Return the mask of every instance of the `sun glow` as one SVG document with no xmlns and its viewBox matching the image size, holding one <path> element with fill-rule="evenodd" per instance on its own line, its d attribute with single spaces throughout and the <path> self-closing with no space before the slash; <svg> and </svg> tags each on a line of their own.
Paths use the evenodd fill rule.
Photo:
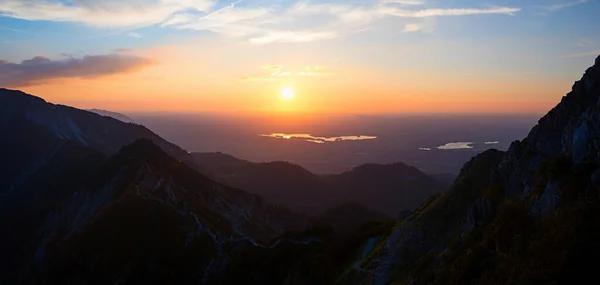
<svg viewBox="0 0 600 285">
<path fill-rule="evenodd" d="M 288 101 L 293 99 L 295 94 L 293 89 L 289 87 L 286 87 L 281 89 L 280 95 L 282 99 Z"/>
</svg>

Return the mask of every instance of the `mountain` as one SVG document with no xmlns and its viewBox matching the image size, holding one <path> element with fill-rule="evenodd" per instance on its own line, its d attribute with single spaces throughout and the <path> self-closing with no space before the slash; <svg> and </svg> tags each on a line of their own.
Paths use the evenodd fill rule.
<svg viewBox="0 0 600 285">
<path fill-rule="evenodd" d="M 69 140 L 97 150 L 106 155 L 115 154 L 122 146 L 133 143 L 137 139 L 143 138 L 150 139 L 170 155 L 191 165 L 193 161 L 187 151 L 163 139 L 143 126 L 122 122 L 113 118 L 103 116 L 90 112 L 66 106 L 51 104 L 40 98 L 19 91 L 3 89 L 0 88 L 0 130 L 7 136 L 8 140 L 3 140 L 3 143 L 12 143 L 17 144 L 22 143 L 29 144 L 35 139 L 34 135 L 46 138 L 40 139 L 42 143 L 48 140 L 63 141 Z M 29 134 L 24 134 L 21 130 L 35 133 L 26 138 Z M 22 149 L 31 149 L 25 145 Z M 8 151 L 4 147 L 2 151 Z"/>
<path fill-rule="evenodd" d="M 131 118 L 121 113 L 113 112 L 105 110 L 97 109 L 90 109 L 86 110 L 103 116 L 104 116 L 113 118 L 126 123 L 135 123 L 135 121 Z"/>
<path fill-rule="evenodd" d="M 343 235 L 353 233 L 366 224 L 394 220 L 391 217 L 381 213 L 370 210 L 357 203 L 348 203 L 329 210 L 328 211 L 313 218 L 313 221 L 318 224 L 328 225 L 337 233 Z"/>
<path fill-rule="evenodd" d="M 390 222 L 370 222 L 362 226 L 360 218 L 370 220 L 371 212 L 356 208 L 345 216 L 353 219 L 354 230 L 343 236 L 336 234 L 331 227 L 318 225 L 305 217 L 268 203 L 258 196 L 220 184 L 197 171 L 187 152 L 164 140 L 143 127 L 69 107 L 51 104 L 41 99 L 21 92 L 2 89 L 0 93 L 0 131 L 4 135 L 0 141 L 0 180 L 2 184 L 0 206 L 0 227 L 8 230 L 0 236 L 0 284 L 75 283 L 175 283 L 233 284 L 331 284 L 341 272 L 346 262 L 356 259 L 362 246 L 373 244 L 372 237 L 387 234 Z M 280 167 L 267 166 L 269 171 Z M 294 170 L 293 165 L 283 164 Z"/>
<path fill-rule="evenodd" d="M 441 192 L 444 188 L 444 184 L 414 168 L 402 163 L 398 163 L 386 165 L 370 164 L 359 166 L 347 172 L 333 175 L 316 175 L 301 167 L 291 163 L 279 161 L 275 162 L 255 163 L 236 158 L 222 153 L 192 153 L 196 164 L 202 171 L 214 179 L 233 187 L 245 190 L 263 197 L 268 201 L 301 212 L 312 214 L 320 214 L 344 204 L 356 202 L 372 210 L 394 217 L 401 211 L 407 209 L 411 210 L 432 195 Z"/>
<path fill-rule="evenodd" d="M 432 195 L 439 193 L 444 189 L 444 185 L 416 168 L 402 163 L 395 163 L 386 165 L 376 164 L 367 164 L 356 167 L 349 171 L 340 174 L 324 176 L 324 179 L 329 186 L 335 189 L 336 197 L 342 197 L 350 201 L 356 201 L 369 208 L 382 213 L 395 217 L 403 210 L 412 210 Z"/>
<path fill-rule="evenodd" d="M 50 283 L 95 282 L 106 283 L 118 281 L 127 283 L 148 282 L 181 282 L 186 283 L 209 282 L 223 278 L 222 272 L 227 271 L 231 259 L 255 247 L 266 250 L 282 244 L 308 245 L 320 242 L 316 239 L 295 240 L 290 238 L 275 239 L 285 233 L 306 228 L 308 224 L 306 220 L 283 209 L 265 204 L 260 197 L 215 183 L 188 166 L 170 157 L 149 140 L 141 139 L 124 148 L 111 158 L 56 211 L 50 213 L 40 228 L 41 240 L 37 245 L 34 257 L 34 277 L 46 280 Z"/>
<path fill-rule="evenodd" d="M 298 232 L 310 225 L 307 219 L 281 208 L 267 204 L 260 197 L 216 183 L 195 170 L 187 152 L 170 143 L 143 127 L 69 107 L 51 104 L 39 98 L 17 91 L 0 89 L 0 132 L 4 135 L 0 141 L 0 196 L 0 227 L 11 230 L 0 236 L 0 283 L 87 283 L 101 279 L 105 281 L 131 280 L 172 280 L 173 275 L 181 275 L 183 281 L 214 280 L 227 276 L 220 273 L 245 264 L 227 266 L 233 250 L 255 253 L 266 258 L 273 250 L 286 257 L 306 247 L 319 247 L 319 239 L 308 237 L 295 239 L 291 237 L 276 238 L 291 231 Z M 272 277 L 279 283 L 287 273 L 286 268 L 280 274 Z M 156 271 L 154 266 L 163 266 L 171 271 Z M 175 259 L 182 268 L 172 268 Z M 269 280 L 268 270 L 260 280 Z M 285 262 L 296 262 L 290 258 Z"/>
<path fill-rule="evenodd" d="M 600 158 L 599 154 L 600 120 L 600 56 L 556 107 L 541 119 L 524 140 L 513 142 L 507 152 L 491 150 L 478 155 L 466 163 L 451 189 L 442 193 L 439 197 L 430 199 L 405 220 L 396 224 L 389 235 L 381 237 L 381 242 L 356 266 L 350 268 L 337 280 L 337 284 L 571 284 L 587 282 L 595 277 L 596 260 L 600 257 L 600 196 Z"/>
</svg>

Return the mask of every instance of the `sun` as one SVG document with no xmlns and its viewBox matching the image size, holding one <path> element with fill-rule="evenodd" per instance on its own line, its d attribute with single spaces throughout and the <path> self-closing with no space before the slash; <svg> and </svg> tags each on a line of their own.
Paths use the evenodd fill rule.
<svg viewBox="0 0 600 285">
<path fill-rule="evenodd" d="M 295 93 L 293 89 L 289 87 L 284 87 L 286 88 L 282 88 L 280 92 L 280 95 L 282 99 L 288 101 L 293 99 L 295 94 L 293 93 Z"/>
</svg>

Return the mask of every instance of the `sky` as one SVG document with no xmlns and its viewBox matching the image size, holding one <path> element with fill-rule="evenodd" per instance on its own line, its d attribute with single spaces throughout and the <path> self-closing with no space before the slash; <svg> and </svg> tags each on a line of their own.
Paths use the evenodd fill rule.
<svg viewBox="0 0 600 285">
<path fill-rule="evenodd" d="M 600 53 L 600 0 L 325 0 L 248 0 L 244 1 L 196 0 L 0 0 L 0 87 L 19 89 L 52 102 L 83 108 L 96 108 L 126 112 L 165 111 L 175 112 L 326 113 L 375 114 L 430 113 L 542 113 L 556 105 Z M 282 90 L 288 95 L 287 100 L 281 97 Z"/>
</svg>

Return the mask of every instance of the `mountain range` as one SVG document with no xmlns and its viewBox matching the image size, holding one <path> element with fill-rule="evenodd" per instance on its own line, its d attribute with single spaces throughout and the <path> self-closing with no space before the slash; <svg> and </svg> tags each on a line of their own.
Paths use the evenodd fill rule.
<svg viewBox="0 0 600 285">
<path fill-rule="evenodd" d="M 358 203 L 367 208 L 395 217 L 403 210 L 412 210 L 429 197 L 440 192 L 450 186 L 446 183 L 438 180 L 422 172 L 416 168 L 402 163 L 384 165 L 376 164 L 364 164 L 344 173 L 329 175 L 316 175 L 297 165 L 281 161 L 258 163 L 254 163 L 221 153 L 192 153 L 194 161 L 201 171 L 216 180 L 236 188 L 242 189 L 265 198 L 269 202 L 280 205 L 295 211 L 315 215 L 347 203 Z"/>
<path fill-rule="evenodd" d="M 571 90 L 522 140 L 513 142 L 508 151 L 488 150 L 467 161 L 451 186 L 441 193 L 436 180 L 405 164 L 363 165 L 343 174 L 319 176 L 286 162 L 254 163 L 221 154 L 191 154 L 154 134 L 145 127 L 61 105 L 54 105 L 22 92 L 0 89 L 0 168 L 0 227 L 6 231 L 0 236 L 0 284 L 141 283 L 250 284 L 576 284 L 595 280 L 596 261 L 600 254 L 600 56 Z M 308 213 L 331 207 L 327 211 L 309 217 L 286 209 L 283 204 Z M 428 194 L 404 204 L 405 195 Z M 424 183 L 422 191 L 414 182 Z"/>
<path fill-rule="evenodd" d="M 254 280 L 263 284 L 277 284 L 287 276 L 289 270 L 311 250 L 323 250 L 323 241 L 350 232 L 361 231 L 361 224 L 392 220 L 387 216 L 354 203 L 350 208 L 344 204 L 351 199 L 335 199 L 336 193 L 319 193 L 333 188 L 327 185 L 329 178 L 315 175 L 297 166 L 283 162 L 256 164 L 230 158 L 237 164 L 247 167 L 240 170 L 248 179 L 228 186 L 210 179 L 217 172 L 220 179 L 224 173 L 219 167 L 230 167 L 228 159 L 215 159 L 197 154 L 192 154 L 165 140 L 143 126 L 115 119 L 113 114 L 96 111 L 92 112 L 47 102 L 42 99 L 19 91 L 0 89 L 0 130 L 4 135 L 0 143 L 1 166 L 0 181 L 0 225 L 11 232 L 0 237 L 2 283 L 74 283 L 94 281 L 102 282 L 152 282 L 215 283 Z M 312 202 L 323 214 L 310 217 L 289 211 L 269 195 L 270 204 L 258 195 L 271 192 L 291 201 L 305 194 L 304 203 L 330 196 L 330 200 Z M 269 254 L 283 265 L 277 274 L 269 262 L 253 264 L 237 257 L 247 254 L 268 260 Z M 423 174 L 425 191 L 441 191 L 439 184 Z M 238 276 L 227 273 L 261 265 L 244 275 Z M 296 203 L 295 209 L 309 208 L 309 204 Z M 404 201 L 396 200 L 398 209 L 404 209 Z M 400 182 L 393 188 L 403 192 L 403 186 Z M 407 169 L 418 170 L 402 165 L 400 169 Z M 319 230 L 324 226 L 331 230 Z"/>
</svg>

